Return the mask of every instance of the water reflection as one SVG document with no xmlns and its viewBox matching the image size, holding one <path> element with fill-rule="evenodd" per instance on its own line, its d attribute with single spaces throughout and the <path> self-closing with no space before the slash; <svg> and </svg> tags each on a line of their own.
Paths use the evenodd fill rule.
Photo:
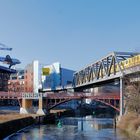
<svg viewBox="0 0 140 140">
<path fill-rule="evenodd" d="M 61 128 L 56 125 L 47 125 L 33 126 L 23 131 L 19 132 L 11 137 L 6 140 L 127 140 L 129 139 L 123 136 L 117 131 L 116 132 L 114 128 L 113 130 L 113 120 L 111 119 L 106 119 L 92 118 L 92 116 L 87 116 L 89 117 L 75 118 L 64 118 L 60 120 L 62 122 L 62 126 Z"/>
</svg>

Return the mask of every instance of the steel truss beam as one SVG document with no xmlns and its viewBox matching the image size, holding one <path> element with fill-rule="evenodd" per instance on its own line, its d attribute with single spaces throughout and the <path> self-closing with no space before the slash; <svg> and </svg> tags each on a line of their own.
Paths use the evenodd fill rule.
<svg viewBox="0 0 140 140">
<path fill-rule="evenodd" d="M 78 71 L 74 74 L 74 78 L 73 83 L 74 81 L 74 87 L 78 87 L 83 86 L 97 82 L 104 80 L 102 81 L 104 81 L 110 78 L 110 77 L 115 78 L 115 76 L 119 77 L 124 74 L 123 73 L 124 68 L 122 63 L 120 62 L 122 61 L 132 57 L 138 54 L 138 53 L 119 52 L 118 52 L 113 52 L 100 60 L 96 62 L 91 64 L 84 68 L 79 71 Z"/>
</svg>

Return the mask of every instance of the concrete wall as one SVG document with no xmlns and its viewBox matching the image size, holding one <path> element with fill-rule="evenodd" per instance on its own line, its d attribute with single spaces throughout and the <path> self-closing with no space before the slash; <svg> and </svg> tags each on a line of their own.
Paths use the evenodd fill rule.
<svg viewBox="0 0 140 140">
<path fill-rule="evenodd" d="M 34 123 L 34 119 L 32 117 L 29 117 L 25 118 L 19 119 L 11 121 L 10 121 L 0 124 L 0 139 L 2 139 L 11 134 L 16 132 L 21 129 L 26 127 Z"/>
</svg>

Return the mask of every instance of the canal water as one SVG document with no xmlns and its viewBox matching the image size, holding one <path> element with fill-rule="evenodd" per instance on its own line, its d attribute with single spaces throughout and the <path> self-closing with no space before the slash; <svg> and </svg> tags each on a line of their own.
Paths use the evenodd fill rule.
<svg viewBox="0 0 140 140">
<path fill-rule="evenodd" d="M 60 119 L 58 120 L 56 124 L 52 125 L 47 125 L 49 124 L 43 125 L 34 125 L 27 128 L 18 132 L 10 137 L 5 139 L 6 140 L 128 140 L 128 138 L 120 133 L 119 130 L 114 129 L 113 124 L 113 119 L 105 118 L 94 118 L 91 116 L 87 116 L 85 117 L 71 117 Z"/>
</svg>

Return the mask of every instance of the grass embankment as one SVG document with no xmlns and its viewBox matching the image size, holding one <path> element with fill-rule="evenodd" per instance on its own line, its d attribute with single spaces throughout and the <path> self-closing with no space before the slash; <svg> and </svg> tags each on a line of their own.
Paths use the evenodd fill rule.
<svg viewBox="0 0 140 140">
<path fill-rule="evenodd" d="M 8 114 L 4 115 L 0 115 L 0 123 L 2 123 L 10 121 L 19 119 L 29 117 L 29 115 L 25 115 L 15 114 Z"/>
<path fill-rule="evenodd" d="M 0 114 L 0 124 L 6 122 L 10 121 L 24 118 L 31 117 L 35 118 L 36 117 L 41 115 L 33 114 L 26 114 L 28 115 L 24 114 L 14 113 L 10 113 L 8 114 Z"/>
<path fill-rule="evenodd" d="M 132 135 L 132 137 L 136 137 L 136 139 L 140 139 L 140 116 L 136 114 L 132 113 L 129 113 L 121 117 L 120 121 L 118 123 L 118 128 L 119 128 L 126 133 L 131 137 Z"/>
<path fill-rule="evenodd" d="M 7 113 L 6 111 L 6 114 L 3 110 L 3 113 L 1 110 L 0 115 L 0 124 L 3 123 L 10 121 L 21 119 L 31 117 L 36 118 L 38 116 L 43 116 L 45 115 L 31 114 L 20 114 L 15 112 L 11 112 L 13 111 Z M 55 114 L 53 113 L 58 113 L 58 112 L 62 113 L 66 111 L 66 109 L 63 109 L 59 110 L 51 110 L 50 113 Z"/>
</svg>

